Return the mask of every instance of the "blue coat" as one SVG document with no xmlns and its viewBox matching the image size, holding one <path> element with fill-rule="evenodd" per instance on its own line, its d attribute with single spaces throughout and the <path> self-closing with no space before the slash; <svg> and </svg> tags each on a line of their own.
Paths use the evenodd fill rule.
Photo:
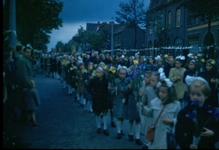
<svg viewBox="0 0 219 150">
<path fill-rule="evenodd" d="M 23 91 L 24 97 L 24 109 L 28 111 L 32 111 L 37 110 L 38 106 L 40 106 L 41 103 L 39 98 L 38 93 L 36 89 L 25 88 Z"/>
<path fill-rule="evenodd" d="M 136 106 L 137 102 L 135 99 L 135 97 L 134 93 L 132 89 L 128 89 L 126 102 L 123 107 L 123 119 L 133 120 L 140 121 L 140 118 L 139 111 L 138 111 Z"/>
</svg>

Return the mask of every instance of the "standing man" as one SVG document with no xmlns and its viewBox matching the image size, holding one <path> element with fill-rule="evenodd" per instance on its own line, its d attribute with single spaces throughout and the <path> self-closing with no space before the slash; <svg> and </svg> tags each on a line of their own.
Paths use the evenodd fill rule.
<svg viewBox="0 0 219 150">
<path fill-rule="evenodd" d="M 19 107 L 21 112 L 20 116 L 23 121 L 24 121 L 25 117 L 24 106 L 24 100 L 23 95 L 22 93 L 23 89 L 28 87 L 28 81 L 31 79 L 33 79 L 33 75 L 30 61 L 29 60 L 29 59 L 31 55 L 31 48 L 27 46 L 26 46 L 23 51 L 23 56 L 19 58 L 17 63 L 16 66 L 18 76 L 19 80 L 19 96 L 18 94 L 19 100 Z"/>
</svg>

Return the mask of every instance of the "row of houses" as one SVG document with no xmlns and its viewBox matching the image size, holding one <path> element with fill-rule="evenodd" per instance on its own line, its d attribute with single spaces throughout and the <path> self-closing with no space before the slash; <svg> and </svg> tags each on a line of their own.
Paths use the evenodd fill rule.
<svg viewBox="0 0 219 150">
<path fill-rule="evenodd" d="M 170 46 L 172 47 L 176 47 L 175 51 L 179 51 L 179 53 L 197 53 L 202 52 L 208 54 L 212 58 L 218 56 L 219 46 L 219 23 L 216 19 L 212 21 L 211 26 L 211 32 L 210 36 L 212 43 L 207 43 L 206 38 L 208 31 L 208 24 L 200 21 L 199 18 L 192 18 L 190 15 L 190 11 L 179 5 L 179 1 L 171 0 L 151 0 L 147 12 L 149 17 L 150 12 L 156 10 L 155 13 L 160 13 L 162 20 L 163 25 L 169 24 L 171 35 L 169 43 L 166 47 Z M 111 22 L 107 23 L 108 22 L 86 23 L 86 31 L 101 32 L 106 32 L 111 33 L 112 30 L 111 27 L 113 24 L 113 49 L 124 49 L 128 50 L 134 48 L 135 40 L 134 42 L 135 32 L 134 28 L 128 28 L 124 25 L 119 24 Z M 145 29 L 138 27 L 137 30 L 137 38 L 136 49 L 154 48 L 158 48 L 157 41 L 157 37 L 155 33 L 155 26 L 148 23 Z M 193 47 L 189 49 L 177 49 L 177 47 L 187 47 Z M 111 41 L 110 41 L 106 48 L 107 49 L 111 49 Z M 150 51 L 150 55 L 155 55 L 155 51 Z"/>
</svg>

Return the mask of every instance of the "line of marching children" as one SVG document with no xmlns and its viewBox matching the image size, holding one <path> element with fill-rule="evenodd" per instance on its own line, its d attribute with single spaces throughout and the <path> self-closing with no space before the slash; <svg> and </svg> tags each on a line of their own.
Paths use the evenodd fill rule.
<svg viewBox="0 0 219 150">
<path fill-rule="evenodd" d="M 108 55 L 93 53 L 89 55 L 77 53 L 71 56 L 64 55 L 58 57 L 59 67 L 57 72 L 64 88 L 68 87 L 68 95 L 74 95 L 74 98 L 84 109 L 94 113 L 97 127 L 97 133 L 102 133 L 109 135 L 107 128 L 107 117 L 108 110 L 110 110 L 111 122 L 111 126 L 115 127 L 113 117 L 116 117 L 117 139 L 121 139 L 124 135 L 123 126 L 124 119 L 129 120 L 128 140 L 137 142 L 135 143 L 141 146 L 144 142 L 143 149 L 165 149 L 176 148 L 177 144 L 182 148 L 188 148 L 192 149 L 201 148 L 215 148 L 215 144 L 219 139 L 219 115 L 215 108 L 218 107 L 218 93 L 219 75 L 217 69 L 217 64 L 215 60 L 211 59 L 204 61 L 201 54 L 189 54 L 186 60 L 185 56 L 177 56 L 175 59 L 171 56 L 146 57 L 137 55 L 131 56 L 127 59 L 123 54 L 121 57 L 116 56 L 111 60 Z M 142 84 L 139 87 L 139 97 L 140 101 L 137 101 L 132 81 L 129 73 L 132 68 L 136 69 L 136 66 L 141 69 Z M 159 119 L 155 127 L 154 141 L 140 141 L 140 134 L 146 135 L 148 126 L 154 125 L 156 119 Z M 197 144 L 194 139 L 194 135 L 199 137 L 200 142 Z M 133 135 L 133 125 L 135 121 L 135 135 Z M 103 120 L 103 131 L 101 128 L 101 117 Z"/>
</svg>

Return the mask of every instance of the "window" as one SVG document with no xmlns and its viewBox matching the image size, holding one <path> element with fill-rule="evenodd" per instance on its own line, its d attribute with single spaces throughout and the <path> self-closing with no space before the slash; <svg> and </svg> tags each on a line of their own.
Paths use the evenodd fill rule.
<svg viewBox="0 0 219 150">
<path fill-rule="evenodd" d="M 149 41 L 148 44 L 148 48 L 152 48 L 152 41 Z"/>
<path fill-rule="evenodd" d="M 149 30 L 149 34 L 152 34 L 153 33 L 153 29 L 151 27 Z"/>
<path fill-rule="evenodd" d="M 198 16 L 196 19 L 195 17 L 195 24 L 198 24 L 199 20 Z"/>
<path fill-rule="evenodd" d="M 176 38 L 174 42 L 174 45 L 177 46 L 182 46 L 182 42 L 181 38 Z"/>
<path fill-rule="evenodd" d="M 176 12 L 176 27 L 180 27 L 180 9 L 177 9 Z"/>
<path fill-rule="evenodd" d="M 168 12 L 168 24 L 171 25 L 171 12 Z"/>
</svg>

